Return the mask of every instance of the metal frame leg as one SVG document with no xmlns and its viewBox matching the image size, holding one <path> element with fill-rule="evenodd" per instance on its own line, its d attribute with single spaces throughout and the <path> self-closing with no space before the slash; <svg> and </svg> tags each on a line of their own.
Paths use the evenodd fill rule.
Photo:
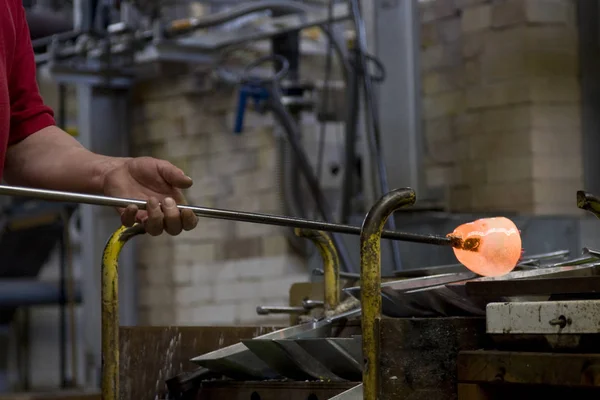
<svg viewBox="0 0 600 400">
<path fill-rule="evenodd" d="M 360 255 L 361 263 L 361 287 L 362 329 L 363 353 L 365 360 L 363 372 L 363 400 L 376 400 L 379 396 L 379 322 L 381 318 L 382 301 L 381 296 L 381 236 L 387 220 L 393 213 L 400 208 L 413 205 L 416 200 L 416 193 L 409 187 L 392 191 L 385 195 L 370 209 L 365 218 L 362 226 Z"/>
<path fill-rule="evenodd" d="M 118 289 L 118 260 L 122 250 L 127 241 L 137 235 L 145 233 L 143 225 L 136 225 L 130 228 L 122 227 L 113 233 L 105 247 L 102 262 L 101 298 L 102 334 L 102 400 L 117 400 L 119 396 L 119 312 Z"/>
<path fill-rule="evenodd" d="M 306 238 L 313 242 L 317 248 L 321 256 L 323 262 L 324 280 L 324 301 L 325 311 L 333 310 L 340 304 L 340 263 L 337 251 L 329 235 L 321 231 L 295 228 L 295 235 Z"/>
</svg>

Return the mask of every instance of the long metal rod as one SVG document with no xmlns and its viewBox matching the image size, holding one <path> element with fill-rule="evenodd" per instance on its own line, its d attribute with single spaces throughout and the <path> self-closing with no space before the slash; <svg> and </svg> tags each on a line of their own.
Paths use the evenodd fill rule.
<svg viewBox="0 0 600 400">
<path fill-rule="evenodd" d="M 360 235 L 361 228 L 356 226 L 309 220 L 298 218 L 266 214 L 184 205 L 177 205 L 180 210 L 187 209 L 192 210 L 197 216 L 210 218 L 288 227 L 311 229 L 344 234 Z M 130 205 L 135 205 L 141 210 L 145 210 L 147 202 L 140 200 L 78 193 L 21 187 L 16 186 L 0 185 L 0 195 L 35 198 L 41 200 L 83 204 L 124 208 Z M 384 230 L 382 237 L 389 239 L 428 244 L 452 246 L 460 244 L 455 239 L 433 235 L 426 235 Z"/>
</svg>

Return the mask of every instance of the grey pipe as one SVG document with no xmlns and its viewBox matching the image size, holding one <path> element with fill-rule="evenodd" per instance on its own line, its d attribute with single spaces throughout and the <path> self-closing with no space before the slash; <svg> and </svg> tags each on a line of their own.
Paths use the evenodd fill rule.
<svg viewBox="0 0 600 400">
<path fill-rule="evenodd" d="M 30 307 L 31 306 L 56 305 L 60 303 L 61 295 L 60 286 L 58 282 L 45 282 L 32 279 L 0 279 L 0 308 Z M 81 285 L 77 281 L 74 286 L 74 299 L 76 303 L 80 303 L 82 299 Z"/>
</svg>

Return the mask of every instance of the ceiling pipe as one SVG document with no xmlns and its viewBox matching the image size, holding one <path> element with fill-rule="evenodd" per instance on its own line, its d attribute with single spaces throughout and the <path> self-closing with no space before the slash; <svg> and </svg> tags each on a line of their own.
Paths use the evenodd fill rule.
<svg viewBox="0 0 600 400">
<path fill-rule="evenodd" d="M 70 31 L 73 29 L 73 20 L 62 13 L 47 11 L 49 10 L 40 11 L 28 9 L 30 10 L 26 10 L 26 18 L 29 26 L 31 39 L 33 40 L 58 34 Z"/>
</svg>

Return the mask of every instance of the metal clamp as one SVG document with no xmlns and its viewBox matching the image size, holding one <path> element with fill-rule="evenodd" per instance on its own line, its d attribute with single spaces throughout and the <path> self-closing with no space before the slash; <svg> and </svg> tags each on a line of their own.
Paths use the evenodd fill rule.
<svg viewBox="0 0 600 400">
<path fill-rule="evenodd" d="M 314 230 L 295 228 L 295 235 L 306 238 L 312 241 L 317 248 L 322 258 L 324 275 L 324 305 L 326 311 L 335 309 L 340 304 L 340 263 L 337 251 L 330 237 L 325 232 Z"/>
<path fill-rule="evenodd" d="M 143 225 L 135 225 L 131 228 L 121 227 L 111 235 L 104 249 L 101 270 L 101 294 L 102 356 L 102 400 L 117 400 L 119 396 L 119 314 L 118 291 L 118 262 L 119 256 L 125 244 L 132 238 L 145 232 Z"/>
<path fill-rule="evenodd" d="M 379 322 L 381 318 L 382 301 L 380 292 L 381 280 L 381 238 L 385 224 L 394 211 L 404 207 L 413 205 L 416 200 L 416 193 L 411 188 L 395 189 L 383 196 L 368 212 L 363 222 L 360 239 L 361 282 L 362 290 L 361 297 L 362 319 L 362 344 L 365 364 L 363 370 L 363 400 L 378 400 L 379 388 Z"/>
</svg>

